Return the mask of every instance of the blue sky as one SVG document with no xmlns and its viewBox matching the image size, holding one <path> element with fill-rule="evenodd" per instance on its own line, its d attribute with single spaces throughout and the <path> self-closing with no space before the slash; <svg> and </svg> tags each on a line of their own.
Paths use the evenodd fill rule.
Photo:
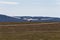
<svg viewBox="0 0 60 40">
<path fill-rule="evenodd" d="M 59 9 L 60 11 L 60 0 L 0 0 L 0 14 L 2 14 L 12 16 L 47 16 L 56 17 L 60 17 L 60 14 L 59 16 L 60 12 Z"/>
</svg>

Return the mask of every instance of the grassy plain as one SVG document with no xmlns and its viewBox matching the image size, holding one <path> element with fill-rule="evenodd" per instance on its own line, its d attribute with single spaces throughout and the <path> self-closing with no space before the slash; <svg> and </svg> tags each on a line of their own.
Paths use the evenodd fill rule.
<svg viewBox="0 0 60 40">
<path fill-rule="evenodd" d="M 0 23 L 0 25 L 13 25 L 11 26 L 0 26 L 0 40 L 60 40 L 60 23 L 56 22 L 55 24 L 55 22 L 51 23 L 39 23 L 31 22 L 27 22 L 23 23 L 25 22 L 21 23 L 15 23 L 14 22 L 12 23 L 13 22 L 9 23 L 4 22 L 6 23 L 2 22 L 4 23 Z M 12 26 L 15 25 L 17 26 Z"/>
</svg>

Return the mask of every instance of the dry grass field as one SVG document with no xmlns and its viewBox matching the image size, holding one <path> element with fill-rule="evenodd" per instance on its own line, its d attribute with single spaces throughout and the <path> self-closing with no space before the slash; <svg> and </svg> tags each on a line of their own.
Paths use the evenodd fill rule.
<svg viewBox="0 0 60 40">
<path fill-rule="evenodd" d="M 0 40 L 60 40 L 60 23 L 33 23 L 27 22 L 29 23 L 25 22 L 27 23 L 14 23 L 10 22 L 12 23 L 0 23 L 1 27 L 0 25 Z M 4 26 L 3 27 L 3 25 L 4 25 Z M 6 26 L 7 25 L 9 26 Z M 10 25 L 11 25 L 11 26 L 10 27 Z M 15 25 L 15 26 L 14 27 L 14 25 Z"/>
</svg>

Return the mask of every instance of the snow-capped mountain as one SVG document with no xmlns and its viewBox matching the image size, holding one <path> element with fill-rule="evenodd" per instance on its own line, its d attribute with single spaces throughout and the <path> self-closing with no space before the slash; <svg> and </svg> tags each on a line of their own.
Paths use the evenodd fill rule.
<svg viewBox="0 0 60 40">
<path fill-rule="evenodd" d="M 50 17 L 36 17 L 26 16 L 22 16 L 18 17 L 20 16 L 15 16 L 15 18 L 17 18 L 21 20 L 21 19 L 26 21 L 37 22 L 60 22 L 60 18 Z"/>
<path fill-rule="evenodd" d="M 50 17 L 37 17 L 25 16 L 16 16 L 12 17 L 4 15 L 0 15 L 0 22 L 60 22 L 60 18 Z"/>
</svg>

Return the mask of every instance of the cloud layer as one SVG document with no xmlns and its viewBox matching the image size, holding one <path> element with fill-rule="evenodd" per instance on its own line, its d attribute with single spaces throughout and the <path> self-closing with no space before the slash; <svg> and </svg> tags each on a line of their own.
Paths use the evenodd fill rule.
<svg viewBox="0 0 60 40">
<path fill-rule="evenodd" d="M 0 1 L 0 4 L 19 4 L 16 2 L 10 2 Z"/>
<path fill-rule="evenodd" d="M 28 15 L 33 16 L 53 16 L 60 17 L 59 13 L 60 15 L 60 10 L 59 12 L 60 8 L 60 0 L 5 0 L 7 1 L 3 0 L 5 1 L 0 1 L 0 14 L 4 14 L 12 16 L 17 16 L 15 15 L 22 16 L 20 15 L 24 16 L 22 15 L 27 16 L 25 15 L 30 16 Z M 9 5 L 4 5 L 7 4 Z M 18 4 L 18 5 L 17 6 L 17 4 Z"/>
</svg>

